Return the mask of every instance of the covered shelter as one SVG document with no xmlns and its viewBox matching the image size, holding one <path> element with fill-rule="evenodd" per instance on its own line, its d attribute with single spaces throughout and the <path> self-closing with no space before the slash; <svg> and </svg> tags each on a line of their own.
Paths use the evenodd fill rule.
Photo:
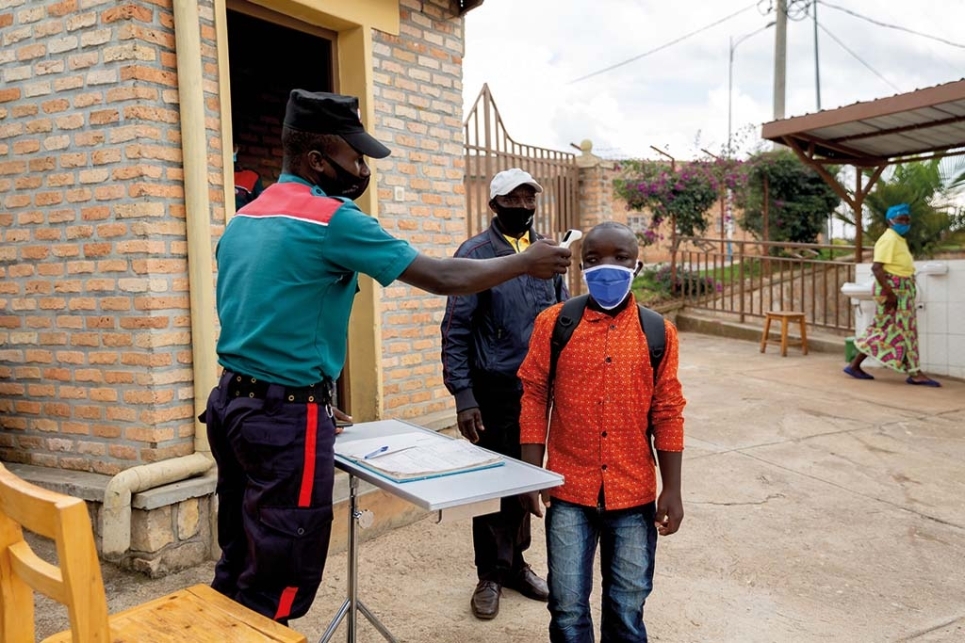
<svg viewBox="0 0 965 643">
<path fill-rule="evenodd" d="M 802 161 L 814 168 L 855 212 L 856 221 L 860 221 L 863 202 L 886 167 L 892 164 L 930 159 L 938 155 L 965 154 L 965 79 L 956 81 L 876 100 L 861 102 L 838 108 L 770 122 L 763 125 L 762 138 L 790 147 Z M 850 193 L 829 170 L 828 165 L 854 165 L 858 169 L 854 191 Z M 857 263 L 862 261 L 862 225 L 857 225 L 855 242 Z M 871 170 L 867 176 L 861 170 Z"/>
</svg>

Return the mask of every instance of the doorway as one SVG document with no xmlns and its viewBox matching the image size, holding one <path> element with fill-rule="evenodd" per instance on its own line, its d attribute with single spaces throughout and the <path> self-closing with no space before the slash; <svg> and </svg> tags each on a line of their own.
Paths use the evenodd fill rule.
<svg viewBox="0 0 965 643">
<path fill-rule="evenodd" d="M 292 89 L 299 88 L 311 91 L 335 91 L 335 34 L 248 2 L 229 1 L 227 15 L 233 142 L 238 148 L 238 164 L 259 174 L 265 187 L 277 180 L 282 164 L 281 131 L 288 95 Z"/>
<path fill-rule="evenodd" d="M 239 149 L 235 170 L 252 170 L 259 175 L 262 184 L 265 188 L 278 180 L 282 166 L 281 132 L 287 100 L 292 89 L 298 88 L 310 91 L 337 91 L 336 34 L 243 0 L 227 0 L 227 31 L 230 80 L 230 94 L 233 144 Z M 349 413 L 348 361 L 336 383 L 336 402 L 341 409 Z"/>
</svg>

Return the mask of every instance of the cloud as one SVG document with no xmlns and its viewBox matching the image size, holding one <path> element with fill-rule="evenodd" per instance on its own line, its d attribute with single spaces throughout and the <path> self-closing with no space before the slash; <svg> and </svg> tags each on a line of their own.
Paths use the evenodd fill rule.
<svg viewBox="0 0 965 643">
<path fill-rule="evenodd" d="M 654 157 L 653 144 L 685 159 L 699 154 L 698 146 L 719 151 L 727 140 L 728 71 L 729 41 L 763 28 L 773 17 L 763 15 L 745 0 L 695 0 L 685 3 L 658 3 L 646 0 L 537 0 L 492 2 L 467 15 L 464 69 L 465 102 L 470 106 L 484 82 L 488 82 L 510 135 L 519 142 L 564 150 L 588 137 L 599 154 Z M 959 79 L 965 75 L 965 50 L 879 26 L 819 4 L 819 22 L 902 92 Z M 747 37 L 734 51 L 732 107 L 734 133 L 772 119 L 774 28 Z M 896 90 L 857 61 L 823 31 L 819 32 L 822 107 L 826 109 L 895 94 Z M 835 4 L 874 18 L 958 42 L 965 42 L 965 3 L 936 0 L 918 0 L 912 12 L 904 0 L 880 0 L 874 4 L 856 0 L 832 0 Z M 808 19 L 788 23 L 786 116 L 816 112 L 813 23 Z M 683 42 L 609 72 L 575 83 L 574 79 L 638 55 L 746 7 L 740 15 Z"/>
</svg>

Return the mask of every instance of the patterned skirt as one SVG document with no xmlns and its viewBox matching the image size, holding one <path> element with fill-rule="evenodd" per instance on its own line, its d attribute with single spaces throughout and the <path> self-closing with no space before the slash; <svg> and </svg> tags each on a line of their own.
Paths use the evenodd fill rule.
<svg viewBox="0 0 965 643">
<path fill-rule="evenodd" d="M 875 317 L 861 336 L 855 339 L 855 348 L 862 353 L 875 359 L 884 365 L 899 372 L 916 376 L 920 371 L 917 324 L 915 308 L 916 288 L 914 277 L 886 276 L 897 298 L 897 308 L 890 312 L 885 310 L 884 297 L 880 284 L 876 281 L 874 285 L 874 294 L 878 303 Z"/>
</svg>

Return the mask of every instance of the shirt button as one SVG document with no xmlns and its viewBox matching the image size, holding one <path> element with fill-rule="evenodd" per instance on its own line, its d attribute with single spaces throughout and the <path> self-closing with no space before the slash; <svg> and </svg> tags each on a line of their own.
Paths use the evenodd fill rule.
<svg viewBox="0 0 965 643">
<path fill-rule="evenodd" d="M 608 356 L 607 356 L 605 360 L 607 364 L 612 362 L 612 357 Z"/>
<path fill-rule="evenodd" d="M 601 435 L 602 435 L 603 438 L 606 438 L 607 436 L 607 432 L 605 431 L 603 431 Z"/>
<path fill-rule="evenodd" d="M 611 331 L 612 330 L 616 330 L 617 326 L 614 324 L 610 326 Z"/>
<path fill-rule="evenodd" d="M 606 469 L 607 471 L 607 465 L 605 464 L 603 464 L 601 468 L 605 471 Z"/>
</svg>

